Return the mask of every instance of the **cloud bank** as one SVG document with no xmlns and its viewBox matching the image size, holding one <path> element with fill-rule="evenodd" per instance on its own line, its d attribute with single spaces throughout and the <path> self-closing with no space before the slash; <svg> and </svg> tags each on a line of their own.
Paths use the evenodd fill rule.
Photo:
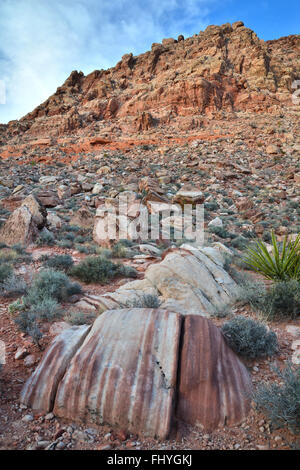
<svg viewBox="0 0 300 470">
<path fill-rule="evenodd" d="M 159 42 L 166 37 L 177 37 L 180 33 L 189 36 L 202 30 L 209 24 L 209 15 L 211 10 L 220 0 L 62 0 L 1 0 L 0 7 L 0 80 L 4 81 L 6 90 L 6 104 L 0 104 L 0 122 L 5 123 L 12 119 L 18 119 L 29 112 L 55 92 L 56 88 L 61 85 L 73 70 L 81 70 L 86 74 L 94 70 L 114 66 L 124 53 L 132 52 L 136 55 L 149 49 L 153 42 Z"/>
</svg>

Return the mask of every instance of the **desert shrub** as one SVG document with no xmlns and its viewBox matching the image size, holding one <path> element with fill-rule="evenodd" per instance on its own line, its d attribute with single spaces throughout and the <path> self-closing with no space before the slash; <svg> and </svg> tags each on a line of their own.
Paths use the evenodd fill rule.
<svg viewBox="0 0 300 470">
<path fill-rule="evenodd" d="M 51 246 L 55 244 L 55 239 L 54 234 L 48 231 L 41 231 L 39 236 L 36 241 L 37 245 L 43 246 L 44 245 Z"/>
<path fill-rule="evenodd" d="M 136 278 L 138 274 L 137 270 L 134 268 L 130 266 L 124 265 L 120 264 L 122 265 L 118 265 L 119 267 L 119 275 L 130 278 Z"/>
<path fill-rule="evenodd" d="M 300 282 L 300 235 L 299 233 L 294 242 L 290 241 L 285 237 L 281 250 L 274 234 L 272 231 L 272 252 L 270 255 L 264 242 L 257 241 L 254 248 L 249 248 L 244 261 L 251 267 L 251 269 L 261 274 L 268 279 L 278 281 L 284 281 L 290 279 L 296 279 Z"/>
<path fill-rule="evenodd" d="M 219 209 L 219 204 L 215 201 L 211 201 L 213 202 L 205 202 L 204 205 L 204 209 L 210 211 L 215 211 Z"/>
<path fill-rule="evenodd" d="M 278 349 L 278 343 L 276 334 L 272 331 L 269 331 L 263 324 L 243 316 L 237 316 L 224 324 L 222 328 L 222 332 L 231 348 L 238 354 L 247 358 L 252 359 L 260 357 L 270 356 L 276 353 Z"/>
<path fill-rule="evenodd" d="M 38 302 L 32 305 L 30 309 L 30 312 L 34 314 L 36 318 L 48 321 L 52 321 L 56 318 L 61 316 L 61 308 L 58 302 L 53 298 L 49 297 L 45 297 L 45 298 Z"/>
<path fill-rule="evenodd" d="M 42 334 L 37 323 L 37 321 L 36 317 L 34 313 L 29 311 L 22 311 L 14 320 L 17 325 L 21 331 L 27 334 L 32 337 L 35 343 L 39 346 L 39 342 L 43 335 Z"/>
<path fill-rule="evenodd" d="M 294 319 L 300 316 L 300 283 L 296 280 L 291 280 L 287 281 L 277 282 L 268 290 L 267 290 L 260 304 L 260 308 L 263 314 L 264 314 L 269 318 L 289 318 Z"/>
<path fill-rule="evenodd" d="M 67 240 L 61 240 L 56 244 L 59 246 L 63 248 L 72 248 L 73 246 L 73 242 L 69 240 L 65 239 Z"/>
<path fill-rule="evenodd" d="M 9 249 L 5 250 L 1 250 L 0 255 L 0 264 L 5 263 L 14 263 L 18 257 L 18 253 L 14 250 L 12 249 Z"/>
<path fill-rule="evenodd" d="M 253 400 L 259 410 L 264 412 L 268 417 L 275 428 L 280 428 L 286 426 L 293 432 L 296 434 L 300 434 L 300 367 L 289 364 L 282 372 L 277 367 L 275 370 L 280 380 L 280 384 L 274 383 L 264 383 L 260 385 L 253 395 Z"/>
<path fill-rule="evenodd" d="M 105 257 L 98 256 L 96 257 L 88 257 L 72 268 L 70 274 L 75 277 L 87 283 L 96 282 L 106 282 L 111 279 L 118 275 L 119 271 L 119 266 L 113 263 Z"/>
<path fill-rule="evenodd" d="M 232 240 L 232 246 L 237 249 L 240 250 L 242 250 L 246 248 L 249 243 L 249 240 L 242 236 L 239 236 Z"/>
<path fill-rule="evenodd" d="M 241 275 L 239 282 L 239 286 L 236 291 L 236 300 L 243 304 L 249 304 L 253 309 L 257 311 L 262 309 L 265 301 L 266 289 L 263 283 L 258 281 L 253 281 L 251 278 Z"/>
<path fill-rule="evenodd" d="M 79 236 L 75 237 L 74 242 L 80 244 L 82 244 L 86 242 L 90 241 L 90 237 L 81 235 L 77 235 Z"/>
<path fill-rule="evenodd" d="M 127 253 L 127 249 L 125 245 L 124 247 L 124 244 L 120 242 L 118 242 L 113 246 L 112 253 L 112 257 L 115 258 L 125 258 Z"/>
<path fill-rule="evenodd" d="M 56 269 L 62 271 L 67 271 L 73 266 L 74 262 L 71 256 L 69 255 L 56 255 L 51 257 L 44 262 L 44 266 L 50 268 Z"/>
<path fill-rule="evenodd" d="M 114 263 L 105 257 L 101 256 L 97 256 L 95 257 L 91 256 L 86 258 L 77 265 L 73 267 L 69 274 L 87 283 L 96 282 L 104 283 L 113 278 L 119 276 L 132 277 L 136 277 L 136 270 L 133 268 L 119 264 Z"/>
<path fill-rule="evenodd" d="M 1 283 L 0 284 L 0 294 L 6 297 L 12 297 L 25 294 L 27 290 L 27 285 L 25 281 L 22 276 L 16 276 L 13 272 L 10 276 Z"/>
<path fill-rule="evenodd" d="M 56 300 L 59 302 L 66 300 L 75 293 L 80 293 L 81 289 L 79 285 L 70 281 L 66 274 L 52 269 L 47 269 L 40 272 L 34 280 L 28 291 L 27 295 L 24 299 L 25 303 L 30 306 L 38 304 L 46 298 L 51 298 Z"/>
<path fill-rule="evenodd" d="M 254 281 L 250 279 L 245 278 L 241 283 L 236 292 L 236 300 L 241 303 L 248 304 L 256 311 L 259 311 L 261 314 L 269 319 L 289 318 L 294 319 L 300 316 L 300 283 L 296 280 L 283 281 L 274 283 L 269 289 L 266 289 L 263 283 L 258 281 Z"/>
<path fill-rule="evenodd" d="M 13 302 L 8 306 L 8 310 L 10 314 L 15 314 L 17 312 L 21 311 L 25 309 L 25 307 L 23 303 L 20 299 L 17 299 L 17 300 Z"/>
<path fill-rule="evenodd" d="M 213 233 L 217 235 L 222 238 L 228 238 L 229 236 L 229 232 L 225 229 L 227 228 L 216 226 L 212 226 L 208 229 L 210 233 Z"/>
<path fill-rule="evenodd" d="M 221 305 L 214 307 L 213 311 L 211 313 L 213 317 L 220 318 L 224 318 L 229 317 L 232 315 L 232 311 L 231 306 L 230 304 L 223 304 L 225 305 Z"/>
<path fill-rule="evenodd" d="M 82 245 L 75 245 L 75 248 L 78 252 L 86 254 L 91 254 L 91 253 L 90 249 L 86 246 Z"/>
<path fill-rule="evenodd" d="M 65 318 L 66 321 L 72 325 L 81 325 L 88 324 L 92 323 L 95 319 L 96 317 L 96 313 L 90 313 L 86 314 L 82 312 L 70 312 Z"/>
<path fill-rule="evenodd" d="M 13 270 L 11 266 L 9 264 L 5 263 L 1 264 L 0 265 L 0 285 L 6 280 L 13 274 Z"/>
<path fill-rule="evenodd" d="M 124 307 L 128 308 L 132 307 L 133 308 L 159 308 L 161 304 L 161 301 L 160 301 L 158 296 L 153 294 L 144 294 L 141 296 L 131 301 L 125 302 Z"/>
</svg>

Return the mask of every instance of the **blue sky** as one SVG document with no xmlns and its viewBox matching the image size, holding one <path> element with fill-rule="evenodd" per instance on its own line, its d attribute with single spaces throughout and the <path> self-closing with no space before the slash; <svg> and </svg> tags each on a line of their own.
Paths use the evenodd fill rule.
<svg viewBox="0 0 300 470">
<path fill-rule="evenodd" d="M 33 109 L 51 95 L 65 80 L 74 69 L 81 70 L 86 74 L 94 70 L 114 66 L 124 53 L 132 52 L 136 55 L 149 49 L 153 42 L 158 42 L 167 37 L 177 37 L 180 33 L 187 37 L 205 29 L 208 24 L 220 24 L 242 20 L 246 26 L 254 30 L 260 38 L 267 40 L 300 33 L 300 2 L 293 0 L 280 1 L 276 0 L 148 0 L 0 0 L 0 122 L 5 123 L 12 119 L 18 119 Z M 3 105 L 3 95 L 4 87 L 6 100 Z"/>
</svg>

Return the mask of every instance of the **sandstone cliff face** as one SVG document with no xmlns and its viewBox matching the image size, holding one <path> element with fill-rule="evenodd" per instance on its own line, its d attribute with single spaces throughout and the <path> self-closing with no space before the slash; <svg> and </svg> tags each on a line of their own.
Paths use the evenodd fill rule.
<svg viewBox="0 0 300 470">
<path fill-rule="evenodd" d="M 211 116 L 219 112 L 232 113 L 239 111 L 259 112 L 264 111 L 271 112 L 283 105 L 292 105 L 291 95 L 293 81 L 300 77 L 300 36 L 291 36 L 273 41 L 264 42 L 251 30 L 245 27 L 241 21 L 232 25 L 210 26 L 203 32 L 186 39 L 181 36 L 176 40 L 171 38 L 162 40 L 162 44 L 154 43 L 150 51 L 135 57 L 127 53 L 115 67 L 107 70 L 97 70 L 86 76 L 81 72 L 73 71 L 63 85 L 46 101 L 19 121 L 12 121 L 6 126 L 0 126 L 0 143 L 8 143 L 21 136 L 24 141 L 31 140 L 36 137 L 65 136 L 89 131 L 91 135 L 109 130 L 112 134 L 121 133 L 136 133 L 163 126 L 168 127 L 176 121 L 178 129 L 198 127 L 196 116 Z"/>
</svg>

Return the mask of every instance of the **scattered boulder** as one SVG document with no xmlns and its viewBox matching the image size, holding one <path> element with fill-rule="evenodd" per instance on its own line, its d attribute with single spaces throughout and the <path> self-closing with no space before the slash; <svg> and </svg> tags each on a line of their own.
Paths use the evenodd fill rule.
<svg viewBox="0 0 300 470">
<path fill-rule="evenodd" d="M 89 209 L 85 207 L 81 207 L 72 217 L 70 220 L 70 225 L 75 225 L 84 228 L 92 228 L 94 224 L 94 217 L 90 210 Z"/>
<path fill-rule="evenodd" d="M 215 218 L 208 223 L 208 227 L 214 226 L 215 227 L 222 227 L 223 225 L 222 219 L 219 217 L 217 217 Z"/>
<path fill-rule="evenodd" d="M 201 190 L 185 185 L 185 186 L 180 189 L 175 195 L 173 199 L 173 202 L 177 202 L 180 204 L 191 204 L 200 203 L 204 202 L 204 196 Z"/>
<path fill-rule="evenodd" d="M 0 242 L 10 245 L 21 244 L 25 246 L 33 242 L 37 238 L 39 231 L 34 219 L 34 215 L 30 211 L 28 207 L 24 205 L 16 209 L 9 217 L 4 225 L 0 230 Z"/>
<path fill-rule="evenodd" d="M 58 229 L 62 227 L 63 222 L 61 218 L 54 213 L 53 212 L 49 212 L 47 216 L 47 223 L 50 229 Z"/>
<path fill-rule="evenodd" d="M 270 155 L 273 155 L 281 153 L 281 149 L 277 146 L 273 144 L 271 144 L 266 147 L 266 153 Z"/>
<path fill-rule="evenodd" d="M 32 194 L 31 194 L 25 198 L 21 205 L 21 206 L 25 206 L 28 208 L 32 215 L 34 223 L 36 224 L 38 229 L 42 229 L 45 226 L 47 217 L 47 212 L 45 208 L 36 197 Z"/>
</svg>

